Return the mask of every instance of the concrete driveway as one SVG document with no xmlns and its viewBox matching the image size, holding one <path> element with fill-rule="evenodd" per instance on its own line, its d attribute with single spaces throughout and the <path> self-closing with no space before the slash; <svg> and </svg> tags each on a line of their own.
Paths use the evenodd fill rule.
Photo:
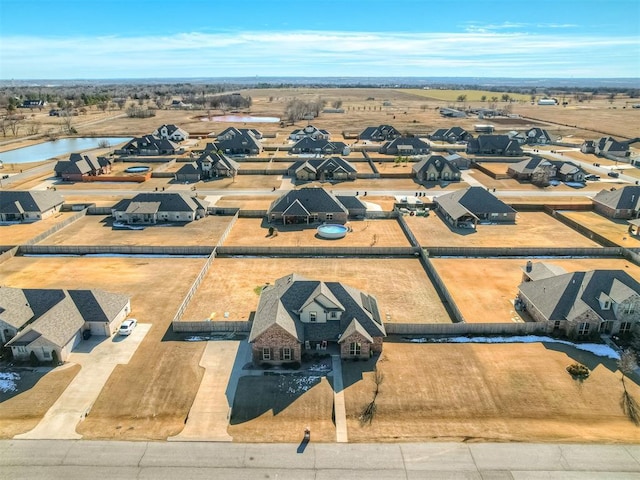
<svg viewBox="0 0 640 480">
<path fill-rule="evenodd" d="M 167 440 L 186 441 L 232 441 L 232 437 L 227 432 L 229 417 L 242 367 L 251 360 L 251 351 L 247 341 L 229 341 L 209 341 L 199 363 L 205 370 L 198 392 L 189 413 L 187 422 L 182 432 Z"/>
<path fill-rule="evenodd" d="M 100 337 L 92 337 L 88 340 L 82 341 L 70 355 L 67 362 L 81 365 L 81 370 L 35 428 L 28 432 L 18 435 L 13 438 L 26 439 L 79 439 L 83 437 L 76 432 L 76 426 L 86 416 L 116 365 L 128 363 L 151 326 L 150 324 L 138 324 L 130 336 L 126 337 L 116 336 L 110 338 Z"/>
</svg>

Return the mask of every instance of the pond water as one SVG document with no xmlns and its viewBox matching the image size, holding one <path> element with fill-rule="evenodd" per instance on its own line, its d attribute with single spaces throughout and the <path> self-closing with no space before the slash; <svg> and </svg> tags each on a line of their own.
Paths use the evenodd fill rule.
<svg viewBox="0 0 640 480">
<path fill-rule="evenodd" d="M 280 121 L 280 117 L 260 117 L 254 116 L 232 115 L 224 115 L 222 116 L 206 117 L 201 117 L 201 121 L 222 122 L 249 123 L 276 123 Z"/>
<path fill-rule="evenodd" d="M 55 157 L 61 157 L 66 156 L 71 153 L 94 149 L 99 147 L 102 142 L 107 141 L 110 147 L 114 147 L 118 145 L 131 140 L 131 137 L 87 137 L 83 138 L 67 138 L 51 141 L 0 153 L 0 161 L 7 164 L 18 163 L 36 162 L 46 160 Z"/>
</svg>

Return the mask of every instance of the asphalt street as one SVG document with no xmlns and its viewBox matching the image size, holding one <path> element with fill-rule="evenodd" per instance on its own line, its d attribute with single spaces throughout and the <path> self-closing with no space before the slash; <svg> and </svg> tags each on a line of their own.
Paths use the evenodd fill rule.
<svg viewBox="0 0 640 480">
<path fill-rule="evenodd" d="M 90 478 L 123 479 L 129 478 L 162 480 L 179 478 L 190 479 L 274 479 L 317 480 L 338 478 L 345 479 L 507 479 L 520 480 L 545 479 L 606 479 L 640 479 L 640 445 L 544 444 L 514 443 L 444 443 L 354 444 L 314 444 L 312 431 L 309 444 L 248 444 L 201 442 L 121 442 L 70 440 L 0 440 L 0 477 L 42 480 L 64 478 L 69 480 Z"/>
</svg>

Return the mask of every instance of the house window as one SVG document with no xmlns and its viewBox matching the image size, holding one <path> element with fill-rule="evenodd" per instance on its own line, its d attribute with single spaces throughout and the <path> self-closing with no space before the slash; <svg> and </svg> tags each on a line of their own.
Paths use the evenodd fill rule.
<svg viewBox="0 0 640 480">
<path fill-rule="evenodd" d="M 51 358 L 51 352 L 47 351 L 43 351 L 43 357 L 46 361 L 47 359 L 50 360 Z"/>
<path fill-rule="evenodd" d="M 262 349 L 262 359 L 265 360 L 270 360 L 271 358 L 271 349 L 267 347 L 266 347 Z"/>
<path fill-rule="evenodd" d="M 561 321 L 557 320 L 554 323 L 554 329 L 559 329 L 561 324 Z"/>
<path fill-rule="evenodd" d="M 332 319 L 336 319 L 337 317 L 337 312 L 335 311 L 331 311 L 330 314 L 330 318 Z"/>
<path fill-rule="evenodd" d="M 292 353 L 291 348 L 286 347 L 282 349 L 282 360 L 289 361 L 292 359 Z"/>
<path fill-rule="evenodd" d="M 631 330 L 631 322 L 622 322 L 620 325 L 619 334 L 628 334 Z"/>
<path fill-rule="evenodd" d="M 310 322 L 316 322 L 317 318 L 317 312 L 314 311 L 309 313 L 309 318 Z"/>
<path fill-rule="evenodd" d="M 587 335 L 589 332 L 590 324 L 587 322 L 583 322 L 579 324 L 578 331 L 578 335 Z"/>
<path fill-rule="evenodd" d="M 609 310 L 610 308 L 610 303 L 609 301 L 605 301 L 603 305 L 603 310 Z"/>
<path fill-rule="evenodd" d="M 635 305 L 630 303 L 627 309 L 627 313 L 630 314 L 635 313 Z"/>
<path fill-rule="evenodd" d="M 333 220 L 333 214 L 331 213 L 327 213 L 326 216 L 326 220 Z"/>
<path fill-rule="evenodd" d="M 361 353 L 361 344 L 357 342 L 351 342 L 349 348 L 349 352 L 350 356 L 359 356 Z"/>
</svg>

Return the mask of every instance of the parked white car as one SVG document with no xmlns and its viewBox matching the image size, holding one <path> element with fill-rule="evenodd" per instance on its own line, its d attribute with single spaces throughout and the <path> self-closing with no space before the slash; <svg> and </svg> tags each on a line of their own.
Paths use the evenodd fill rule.
<svg viewBox="0 0 640 480">
<path fill-rule="evenodd" d="M 118 330 L 119 335 L 127 336 L 130 335 L 137 324 L 137 320 L 133 318 L 126 320 L 121 324 L 119 331 Z"/>
</svg>

